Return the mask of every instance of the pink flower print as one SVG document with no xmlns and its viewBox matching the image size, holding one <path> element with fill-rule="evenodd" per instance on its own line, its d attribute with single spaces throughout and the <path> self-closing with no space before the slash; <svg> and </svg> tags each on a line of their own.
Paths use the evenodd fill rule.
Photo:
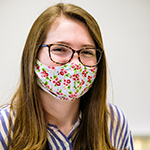
<svg viewBox="0 0 150 150">
<path fill-rule="evenodd" d="M 79 74 L 76 74 L 76 78 L 79 79 Z"/>
<path fill-rule="evenodd" d="M 64 73 L 62 70 L 60 73 L 63 77 Z"/>
<path fill-rule="evenodd" d="M 76 67 L 78 67 L 78 64 L 75 64 Z"/>
<path fill-rule="evenodd" d="M 38 69 L 36 70 L 40 70 L 40 66 L 38 64 L 36 68 Z"/>
<path fill-rule="evenodd" d="M 92 68 L 91 70 L 93 73 L 96 69 L 97 68 Z"/>
<path fill-rule="evenodd" d="M 86 77 L 87 76 L 86 72 L 88 71 L 84 70 L 82 73 L 82 76 Z"/>
<path fill-rule="evenodd" d="M 57 86 L 60 86 L 61 84 L 58 80 L 56 83 Z"/>
<path fill-rule="evenodd" d="M 82 78 L 81 83 L 81 85 L 84 85 L 85 82 Z"/>
<path fill-rule="evenodd" d="M 55 67 L 52 67 L 52 70 L 55 70 Z"/>
<path fill-rule="evenodd" d="M 74 94 L 70 94 L 69 97 L 69 98 L 73 98 L 74 96 Z"/>
<path fill-rule="evenodd" d="M 76 66 L 72 64 L 72 68 L 74 69 L 75 67 Z"/>
<path fill-rule="evenodd" d="M 73 80 L 77 80 L 76 79 L 78 80 L 80 76 L 79 74 L 73 74 Z"/>
<path fill-rule="evenodd" d="M 73 77 L 76 77 L 76 74 L 73 74 Z"/>
<path fill-rule="evenodd" d="M 78 65 L 77 68 L 77 70 L 80 70 L 81 68 L 82 67 Z"/>
<path fill-rule="evenodd" d="M 77 91 L 76 93 L 75 91 L 74 97 L 77 97 L 78 95 Z"/>
<path fill-rule="evenodd" d="M 60 92 L 55 92 L 59 95 L 60 95 Z"/>
<path fill-rule="evenodd" d="M 50 89 L 50 86 L 48 85 L 45 86 L 49 89 Z"/>
<path fill-rule="evenodd" d="M 58 81 L 58 78 L 55 78 L 55 81 Z"/>
<path fill-rule="evenodd" d="M 65 86 L 69 85 L 65 82 L 62 84 Z"/>
<path fill-rule="evenodd" d="M 84 88 L 83 92 L 86 91 L 86 88 Z"/>
<path fill-rule="evenodd" d="M 88 82 L 91 82 L 92 77 L 90 76 L 88 76 Z"/>
<path fill-rule="evenodd" d="M 48 75 L 49 74 L 45 71 L 41 72 L 42 76 L 41 74 L 42 77 L 47 77 Z"/>
<path fill-rule="evenodd" d="M 76 74 L 73 74 L 73 81 L 77 80 L 76 79 Z"/>
<path fill-rule="evenodd" d="M 63 100 L 65 100 L 65 97 L 62 97 Z"/>
<path fill-rule="evenodd" d="M 67 71 L 63 69 L 62 68 L 60 72 L 57 73 L 63 76 L 65 74 L 67 74 Z"/>
<path fill-rule="evenodd" d="M 70 98 L 62 97 L 63 100 L 68 100 Z"/>
<path fill-rule="evenodd" d="M 69 84 L 72 82 L 68 79 L 67 82 Z"/>
<path fill-rule="evenodd" d="M 73 81 L 77 80 L 75 79 L 77 78 L 73 77 Z"/>
</svg>

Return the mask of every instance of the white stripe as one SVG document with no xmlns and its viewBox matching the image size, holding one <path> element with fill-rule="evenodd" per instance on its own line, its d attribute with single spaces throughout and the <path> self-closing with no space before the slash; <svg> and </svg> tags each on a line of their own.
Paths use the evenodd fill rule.
<svg viewBox="0 0 150 150">
<path fill-rule="evenodd" d="M 47 135 L 48 137 L 48 141 L 52 147 L 53 150 L 57 150 L 55 145 L 52 140 L 49 134 L 51 134 L 52 135 L 50 131 L 49 130 Z"/>
<path fill-rule="evenodd" d="M 113 105 L 110 104 L 111 106 L 108 105 L 108 110 L 111 115 L 112 115 L 111 112 L 111 107 L 112 109 L 114 114 L 115 120 L 113 121 L 113 125 L 112 136 L 110 138 L 112 139 L 112 143 L 113 147 L 115 144 L 115 148 L 119 149 L 120 150 L 121 150 L 121 145 L 123 150 L 124 149 L 125 143 L 128 137 L 129 139 L 127 146 L 128 148 L 131 147 L 130 140 L 130 130 L 128 128 L 128 123 L 125 116 L 122 111 Z M 110 130 L 111 126 L 111 117 L 112 116 L 108 115 L 108 120 L 107 118 L 108 124 L 108 128 L 109 132 L 110 132 L 111 128 Z M 116 135 L 116 140 L 115 138 L 115 134 L 117 127 L 117 125 L 118 121 L 119 121 L 119 127 Z M 127 128 L 127 133 L 125 139 L 124 138 L 126 130 Z M 121 115 L 120 116 L 120 121 L 118 119 L 119 119 L 118 113 Z M 124 123 L 124 126 L 123 131 L 121 131 L 123 126 Z M 119 143 L 119 138 L 121 135 L 120 141 Z M 116 111 L 118 110 L 118 112 Z M 110 133 L 108 133 L 110 134 L 112 133 Z M 123 143 L 123 147 L 122 145 Z"/>
<path fill-rule="evenodd" d="M 8 108 L 8 107 L 5 108 L 0 111 L 2 112 L 0 112 L 4 120 L 6 127 L 5 131 L 4 128 L 2 124 L 2 120 L 0 120 L 0 131 L 3 138 L 6 144 L 7 144 L 8 138 L 7 137 L 7 133 L 5 133 L 6 128 L 8 130 L 9 123 L 8 120 L 5 110 L 9 109 Z"/>
</svg>

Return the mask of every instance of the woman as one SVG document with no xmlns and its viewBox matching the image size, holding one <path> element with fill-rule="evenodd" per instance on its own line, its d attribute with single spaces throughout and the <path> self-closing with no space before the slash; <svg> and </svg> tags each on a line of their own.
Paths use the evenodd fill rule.
<svg viewBox="0 0 150 150">
<path fill-rule="evenodd" d="M 132 138 L 127 122 L 122 112 L 117 107 L 107 103 L 106 100 L 106 61 L 101 34 L 98 25 L 92 16 L 80 7 L 70 4 L 60 3 L 49 8 L 39 16 L 33 25 L 27 39 L 22 56 L 21 67 L 21 75 L 20 84 L 12 100 L 10 105 L 3 106 L 0 111 L 0 140 L 1 142 L 0 149 L 23 150 L 40 150 L 49 149 L 56 150 L 60 149 L 67 150 L 97 150 L 101 149 L 103 150 L 126 149 L 130 150 L 133 149 Z"/>
</svg>

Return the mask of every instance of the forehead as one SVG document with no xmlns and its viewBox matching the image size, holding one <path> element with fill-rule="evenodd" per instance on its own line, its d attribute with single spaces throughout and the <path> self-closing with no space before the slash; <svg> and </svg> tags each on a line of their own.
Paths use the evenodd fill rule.
<svg viewBox="0 0 150 150">
<path fill-rule="evenodd" d="M 52 24 L 47 34 L 46 39 L 44 43 L 50 43 L 60 41 L 65 41 L 70 43 L 74 42 L 82 42 L 88 44 L 94 44 L 93 40 L 89 32 L 87 27 L 83 22 L 79 21 L 79 20 L 64 16 L 62 16 L 56 19 Z"/>
</svg>

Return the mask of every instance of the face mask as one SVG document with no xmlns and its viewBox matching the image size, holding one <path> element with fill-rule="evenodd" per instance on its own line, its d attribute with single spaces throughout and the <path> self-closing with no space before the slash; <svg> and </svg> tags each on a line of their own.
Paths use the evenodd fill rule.
<svg viewBox="0 0 150 150">
<path fill-rule="evenodd" d="M 97 70 L 97 68 L 96 67 L 90 68 L 92 67 L 87 67 L 83 66 L 80 62 L 76 63 L 68 63 L 64 65 L 60 66 L 50 67 L 52 66 L 47 66 L 41 63 L 40 61 L 36 60 L 35 68 L 35 72 L 37 76 L 37 82 L 38 84 L 42 89 L 50 94 L 51 94 L 60 100 L 71 101 L 80 97 L 86 93 L 92 85 L 96 76 Z"/>
</svg>

